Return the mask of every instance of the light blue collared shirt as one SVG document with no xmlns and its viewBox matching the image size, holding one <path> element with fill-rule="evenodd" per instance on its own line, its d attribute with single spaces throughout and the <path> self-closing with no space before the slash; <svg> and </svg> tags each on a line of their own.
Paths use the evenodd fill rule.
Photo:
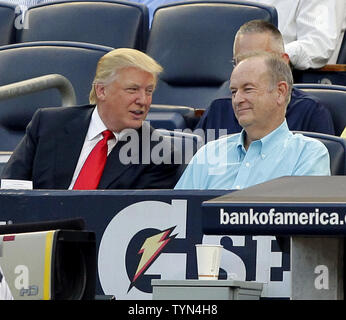
<svg viewBox="0 0 346 320">
<path fill-rule="evenodd" d="M 330 163 L 328 150 L 320 141 L 298 134 L 293 134 L 288 128 L 285 120 L 279 127 L 263 138 L 252 142 L 246 152 L 244 145 L 245 130 L 238 134 L 224 137 L 208 143 L 199 150 L 192 159 L 174 189 L 241 189 L 283 176 L 330 175 Z"/>
</svg>

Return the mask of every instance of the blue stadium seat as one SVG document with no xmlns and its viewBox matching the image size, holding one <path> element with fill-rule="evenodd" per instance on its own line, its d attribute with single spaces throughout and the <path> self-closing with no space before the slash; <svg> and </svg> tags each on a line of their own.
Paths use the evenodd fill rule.
<svg viewBox="0 0 346 320">
<path fill-rule="evenodd" d="M 16 10 L 16 6 L 12 4 L 1 1 L 0 4 L 0 46 L 5 45 L 12 44 L 15 40 L 15 30 Z"/>
<path fill-rule="evenodd" d="M 195 109 L 191 107 L 185 106 L 164 105 L 158 104 L 151 104 L 150 110 L 148 114 L 147 119 L 151 124 L 155 128 L 160 129 L 165 129 L 172 130 L 177 129 L 194 128 L 196 124 L 198 119 L 195 115 Z"/>
<path fill-rule="evenodd" d="M 327 148 L 329 152 L 330 157 L 331 175 L 346 175 L 346 140 L 343 138 L 331 135 L 313 132 L 295 131 L 293 133 L 300 133 L 306 136 L 311 137 L 317 139 L 323 143 Z"/>
<path fill-rule="evenodd" d="M 64 1 L 44 3 L 29 8 L 25 17 L 28 21 L 28 29 L 17 30 L 17 42 L 46 41 L 70 41 L 92 43 L 116 48 L 123 47 L 135 48 L 141 50 L 145 48 L 148 35 L 149 25 L 149 18 L 148 9 L 145 5 L 126 1 L 97 0 L 81 0 L 75 1 Z"/>
<path fill-rule="evenodd" d="M 333 121 L 336 135 L 340 136 L 346 125 L 346 86 L 317 84 L 294 84 L 294 86 L 305 91 L 318 98 L 329 110 L 332 116 Z"/>
<path fill-rule="evenodd" d="M 215 97 L 223 94 L 219 93 L 228 91 L 227 82 L 233 69 L 232 62 L 233 43 L 234 37 L 240 26 L 247 21 L 255 19 L 263 19 L 277 25 L 277 13 L 274 7 L 243 1 L 210 1 L 189 1 L 173 3 L 158 7 L 154 14 L 146 52 L 155 59 L 164 67 L 164 71 L 159 81 L 153 97 L 153 103 L 160 104 L 186 105 L 196 108 L 206 108 Z"/>
<path fill-rule="evenodd" d="M 151 126 L 157 129 L 165 129 L 169 130 L 180 129 L 185 129 L 187 126 L 183 116 L 179 113 L 175 112 L 149 112 L 147 116 L 146 121 L 150 122 Z"/>
<path fill-rule="evenodd" d="M 87 104 L 89 101 L 89 93 L 94 76 L 98 60 L 113 48 L 102 46 L 69 42 L 34 42 L 4 46 L 0 47 L 0 86 L 48 74 L 60 74 L 66 77 L 73 85 L 76 95 L 77 104 Z M 0 150 L 5 151 L 12 151 L 24 134 L 27 125 L 31 119 L 34 112 L 40 107 L 61 106 L 61 96 L 56 88 L 55 88 L 0 102 Z"/>
<path fill-rule="evenodd" d="M 193 156 L 197 151 L 204 143 L 203 139 L 199 135 L 183 131 L 175 130 L 158 129 L 155 131 L 167 138 L 165 139 L 170 139 L 176 151 L 174 155 L 174 159 L 175 163 L 181 163 L 181 169 L 178 173 L 180 177 L 183 172 Z"/>
</svg>

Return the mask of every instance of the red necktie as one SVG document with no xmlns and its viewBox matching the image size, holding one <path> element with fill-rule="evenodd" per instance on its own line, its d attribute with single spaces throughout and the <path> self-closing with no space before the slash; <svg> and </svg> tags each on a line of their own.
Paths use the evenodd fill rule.
<svg viewBox="0 0 346 320">
<path fill-rule="evenodd" d="M 85 162 L 82 168 L 74 185 L 73 189 L 84 190 L 92 190 L 97 188 L 103 172 L 106 163 L 107 157 L 108 148 L 107 141 L 115 137 L 112 132 L 108 130 L 102 131 L 103 139 L 99 141 L 90 153 Z"/>
</svg>

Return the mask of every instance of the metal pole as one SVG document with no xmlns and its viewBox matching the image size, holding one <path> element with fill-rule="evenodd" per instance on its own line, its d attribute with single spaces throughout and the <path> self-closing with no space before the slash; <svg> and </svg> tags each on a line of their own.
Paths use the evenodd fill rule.
<svg viewBox="0 0 346 320">
<path fill-rule="evenodd" d="M 65 77 L 61 75 L 57 74 L 51 74 L 42 76 L 18 82 L 6 85 L 0 87 L 0 101 L 12 98 L 19 96 L 25 95 L 44 90 L 54 88 L 58 89 L 62 97 L 62 106 L 71 106 L 76 105 L 76 97 L 74 89 L 70 81 Z"/>
</svg>

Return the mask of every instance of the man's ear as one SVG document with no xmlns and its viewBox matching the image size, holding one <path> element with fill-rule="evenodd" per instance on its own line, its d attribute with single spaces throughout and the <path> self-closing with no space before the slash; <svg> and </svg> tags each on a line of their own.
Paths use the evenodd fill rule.
<svg viewBox="0 0 346 320">
<path fill-rule="evenodd" d="M 286 104 L 288 92 L 289 91 L 289 87 L 286 81 L 280 81 L 277 86 L 278 90 L 278 103 L 279 105 Z"/>
<path fill-rule="evenodd" d="M 105 85 L 100 83 L 95 83 L 94 86 L 95 91 L 97 99 L 103 101 L 104 101 L 105 97 Z"/>
<path fill-rule="evenodd" d="M 289 55 L 286 53 L 284 53 L 281 55 L 283 59 L 284 59 L 287 64 L 289 64 L 290 60 Z"/>
</svg>

